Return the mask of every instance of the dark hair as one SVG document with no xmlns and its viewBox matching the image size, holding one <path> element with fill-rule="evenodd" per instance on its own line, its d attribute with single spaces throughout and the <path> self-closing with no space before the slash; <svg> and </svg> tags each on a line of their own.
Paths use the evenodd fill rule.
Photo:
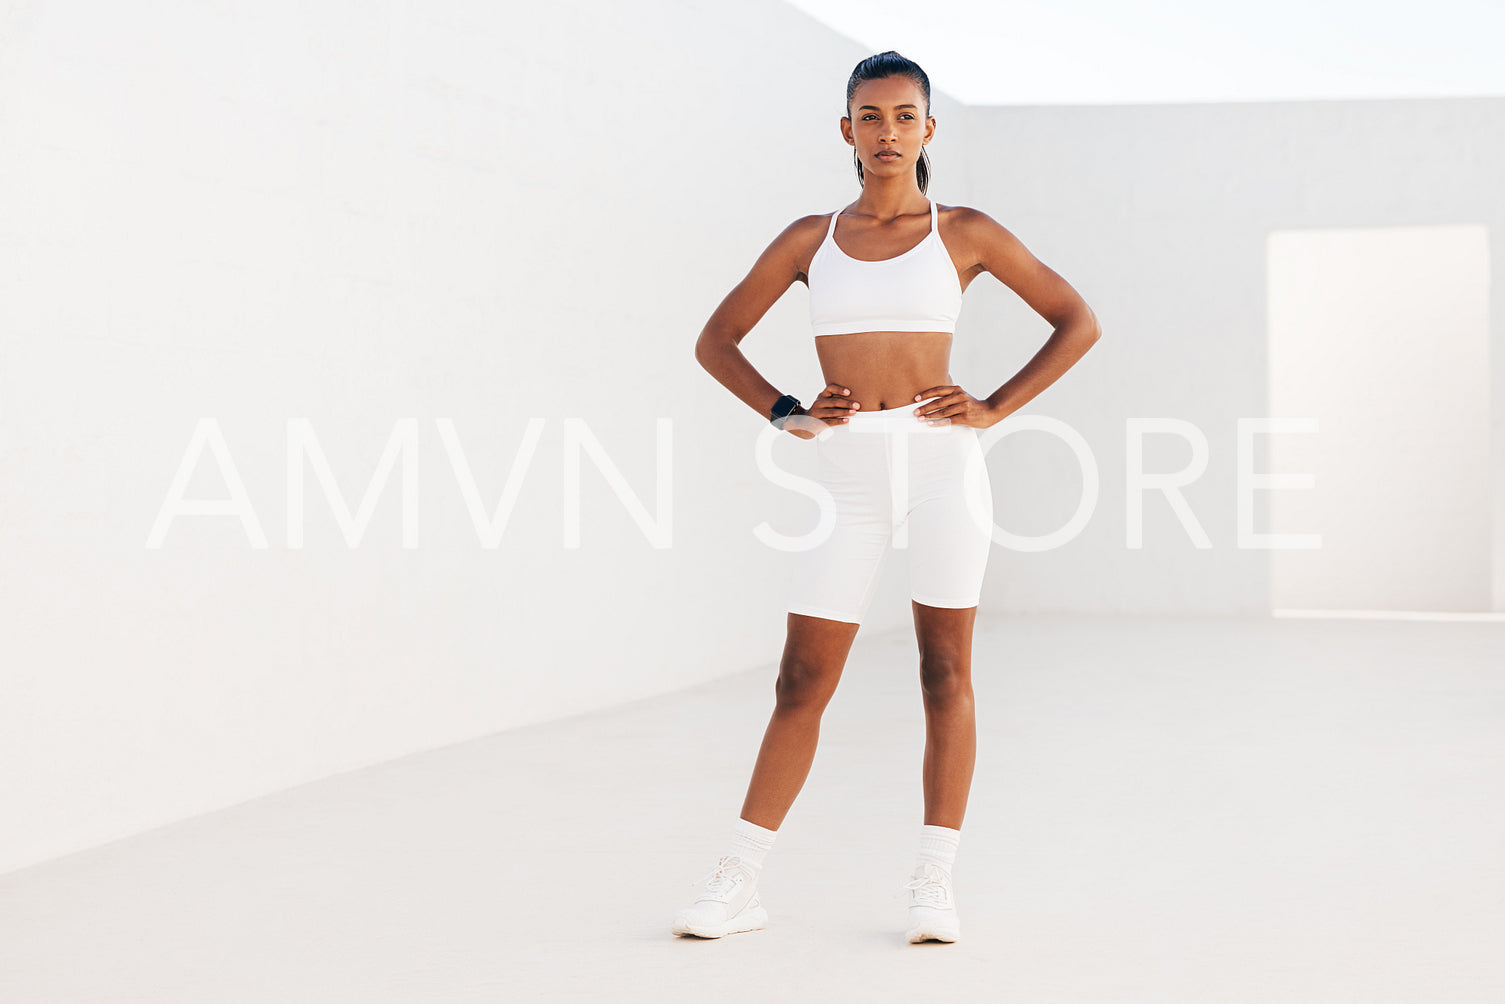
<svg viewBox="0 0 1505 1004">
<path fill-rule="evenodd" d="M 846 115 L 850 117 L 850 105 L 859 83 L 896 76 L 912 79 L 920 89 L 924 97 L 926 118 L 930 113 L 931 91 L 928 76 L 919 65 L 893 50 L 889 50 L 864 59 L 857 64 L 848 80 L 846 91 Z M 931 170 L 928 155 L 922 146 L 920 159 L 916 167 L 917 184 L 922 193 L 927 193 Z M 854 161 L 859 183 L 865 183 L 861 162 L 854 148 Z"/>
</svg>

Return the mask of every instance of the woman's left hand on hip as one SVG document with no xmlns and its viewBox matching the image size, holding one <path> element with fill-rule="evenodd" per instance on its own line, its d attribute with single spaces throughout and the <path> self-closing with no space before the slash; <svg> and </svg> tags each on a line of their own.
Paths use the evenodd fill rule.
<svg viewBox="0 0 1505 1004">
<path fill-rule="evenodd" d="M 985 428 L 997 422 L 993 408 L 988 402 L 977 399 L 957 385 L 940 385 L 926 390 L 916 396 L 915 401 L 919 401 L 934 397 L 940 399 L 927 402 L 923 407 L 914 409 L 919 421 L 934 425 L 954 424 Z"/>
</svg>

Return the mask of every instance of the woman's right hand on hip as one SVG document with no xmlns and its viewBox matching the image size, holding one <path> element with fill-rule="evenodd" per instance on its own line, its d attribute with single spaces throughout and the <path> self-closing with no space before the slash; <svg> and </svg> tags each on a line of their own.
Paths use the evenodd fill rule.
<svg viewBox="0 0 1505 1004">
<path fill-rule="evenodd" d="M 800 415 L 817 419 L 828 425 L 842 425 L 860 408 L 860 403 L 850 400 L 850 389 L 831 382 L 820 394 L 808 409 L 802 409 Z M 814 439 L 823 430 L 808 428 L 809 424 L 795 420 L 786 424 L 785 430 L 803 439 Z"/>
</svg>

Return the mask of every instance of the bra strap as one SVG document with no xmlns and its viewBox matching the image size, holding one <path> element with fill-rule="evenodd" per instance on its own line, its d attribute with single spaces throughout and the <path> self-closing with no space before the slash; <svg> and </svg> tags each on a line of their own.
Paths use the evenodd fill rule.
<svg viewBox="0 0 1505 1004">
<path fill-rule="evenodd" d="M 834 229 L 837 217 L 840 215 L 841 210 L 839 209 L 833 213 L 828 227 L 827 240 L 834 240 Z"/>
<path fill-rule="evenodd" d="M 938 212 L 936 204 L 933 199 L 930 200 L 931 218 L 931 232 L 938 236 Z"/>
</svg>

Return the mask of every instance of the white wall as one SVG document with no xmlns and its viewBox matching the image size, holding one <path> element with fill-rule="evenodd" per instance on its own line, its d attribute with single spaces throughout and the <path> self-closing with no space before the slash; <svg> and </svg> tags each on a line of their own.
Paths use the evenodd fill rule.
<svg viewBox="0 0 1505 1004">
<path fill-rule="evenodd" d="M 705 318 L 783 225 L 855 198 L 848 151 L 836 131 L 847 73 L 868 51 L 775 1 L 393 7 L 388 20 L 366 5 L 9 4 L 0 61 L 0 681 L 0 872 L 334 773 L 530 722 L 641 697 L 778 658 L 789 556 L 758 544 L 751 527 L 797 514 L 798 498 L 761 480 L 752 453 L 764 422 L 701 371 L 691 352 Z M 1105 504 L 1081 540 L 1043 556 L 995 552 L 986 608 L 1257 610 L 1265 591 L 1264 556 L 1233 552 L 1227 452 L 1234 416 L 1263 414 L 1262 228 L 1420 218 L 1495 221 L 1500 101 L 1144 109 L 965 109 L 937 94 L 936 199 L 981 206 L 1011 227 L 1088 295 L 1107 332 L 1080 369 L 1032 408 L 1066 418 L 1090 437 L 1104 470 Z M 1214 438 L 1214 471 L 1190 492 L 1218 548 L 1194 552 L 1153 507 L 1145 551 L 1123 551 L 1118 469 L 1125 413 L 1188 417 Z M 650 515 L 656 513 L 655 436 L 659 417 L 672 420 L 672 547 L 655 549 L 588 459 L 581 474 L 581 548 L 562 546 L 564 426 L 581 418 Z M 409 434 L 418 546 L 404 547 L 402 459 L 371 498 L 365 535 L 350 547 L 309 461 L 301 549 L 287 545 L 288 422 L 307 418 L 346 506 L 357 512 L 394 432 Z M 214 419 L 266 547 L 233 515 L 181 517 L 156 550 L 144 546 L 201 417 Z M 964 384 L 1002 383 L 1045 334 L 1006 289 L 970 288 L 953 373 Z M 1056 455 L 1019 437 L 994 451 L 1001 522 L 1047 530 L 1072 475 Z M 822 386 L 798 285 L 743 344 L 774 384 L 807 398 Z M 531 420 L 543 424 L 499 547 L 482 548 L 441 423 L 449 419 L 484 512 L 494 509 Z M 897 563 L 876 600 L 870 631 L 909 623 Z M 214 453 L 203 454 L 185 496 L 218 500 L 231 493 Z M 787 438 L 776 449 L 796 467 L 810 457 Z"/>
<path fill-rule="evenodd" d="M 1257 613 L 1269 610 L 1269 551 L 1237 547 L 1237 421 L 1269 415 L 1266 235 L 1273 230 L 1450 223 L 1482 224 L 1493 234 L 1504 233 L 1505 99 L 1465 99 L 1154 106 L 970 108 L 973 198 L 1082 292 L 1102 322 L 1105 335 L 1070 374 L 1023 410 L 1066 421 L 1089 441 L 1101 473 L 1101 500 L 1085 531 L 1064 548 L 1034 554 L 994 549 L 983 603 L 1014 610 Z M 1191 422 L 1208 438 L 1208 469 L 1182 493 L 1213 546 L 1199 550 L 1169 505 L 1154 493 L 1144 500 L 1143 549 L 1126 547 L 1126 421 L 1150 416 Z M 1039 433 L 1023 433 L 999 443 L 989 455 L 999 525 L 1017 533 L 1043 533 L 1060 526 L 1075 508 L 1081 485 L 1074 458 L 1060 443 Z M 1050 332 L 1042 320 L 1000 284 L 979 280 L 969 288 L 958 335 L 958 368 L 989 393 L 1018 369 Z M 1490 259 L 1492 523 L 1493 574 L 1495 608 L 1505 601 L 1505 338 L 1505 261 L 1496 253 Z M 1144 468 L 1177 472 L 1191 461 L 1191 446 L 1178 436 L 1147 438 Z M 1256 493 L 1255 529 L 1270 531 L 1268 493 Z M 1255 451 L 1255 470 L 1270 471 L 1267 441 Z"/>
<path fill-rule="evenodd" d="M 752 436 L 764 424 L 697 366 L 692 346 L 708 314 L 768 242 L 795 217 L 840 206 L 856 193 L 837 125 L 849 69 L 868 52 L 776 1 L 731 3 L 394 5 L 391 22 L 367 4 L 48 3 L 8 7 L 0 63 L 0 458 L 0 805 L 0 871 L 313 779 L 524 723 L 636 698 L 776 658 L 781 641 L 777 556 L 753 545 Z M 309 463 L 302 549 L 287 545 L 287 425 L 306 417 L 348 508 L 357 510 L 393 432 L 409 419 L 416 444 L 417 547 L 403 547 L 402 464 L 396 463 L 356 547 L 348 545 Z M 566 420 L 581 418 L 651 515 L 656 511 L 655 438 L 658 417 L 672 419 L 673 546 L 655 550 L 586 458 L 579 550 L 562 545 L 562 453 Z M 144 546 L 201 417 L 214 418 L 267 546 L 254 548 L 239 517 L 180 517 L 157 550 Z M 481 547 L 438 423 L 450 419 L 486 513 L 493 511 L 531 418 L 544 424 L 499 548 Z M 772 371 L 792 386 L 817 385 L 798 302 L 786 302 L 755 337 Z M 230 492 L 210 451 L 188 482 L 187 497 L 224 499 Z"/>
<path fill-rule="evenodd" d="M 1477 223 L 1272 231 L 1269 243 L 1270 309 L 1270 403 L 1272 414 L 1312 418 L 1316 432 L 1269 437 L 1272 470 L 1312 473 L 1311 488 L 1269 494 L 1269 522 L 1275 532 L 1309 535 L 1320 547 L 1271 551 L 1271 604 L 1277 608 L 1475 612 L 1491 610 L 1491 537 L 1489 352 L 1487 231 Z"/>
</svg>

